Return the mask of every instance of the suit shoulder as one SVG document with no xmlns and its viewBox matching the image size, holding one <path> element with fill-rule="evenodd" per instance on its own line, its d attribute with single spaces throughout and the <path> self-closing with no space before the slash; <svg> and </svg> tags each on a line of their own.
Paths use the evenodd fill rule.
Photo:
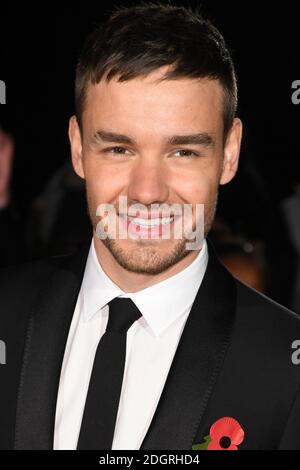
<svg viewBox="0 0 300 470">
<path fill-rule="evenodd" d="M 32 307 L 43 287 L 54 271 L 64 264 L 65 260 L 68 256 L 53 257 L 42 260 L 28 262 L 0 269 L 0 308 L 2 321 L 11 323 L 17 319 L 20 315 L 26 315 Z"/>
<path fill-rule="evenodd" d="M 64 256 L 55 256 L 39 260 L 31 261 L 7 267 L 0 268 L 0 291 L 3 296 L 6 290 L 15 289 L 19 286 L 24 288 L 26 286 L 33 288 L 31 289 L 37 288 L 46 275 L 50 275 L 53 270 L 58 268 L 64 264 L 65 260 L 69 258 L 69 254 Z"/>
<path fill-rule="evenodd" d="M 263 319 L 275 321 L 283 321 L 284 323 L 292 325 L 296 328 L 300 329 L 300 315 L 292 311 L 291 310 L 275 301 L 266 295 L 260 292 L 238 280 L 236 280 L 237 286 L 237 300 L 238 306 L 241 306 L 248 313 L 255 317 L 259 315 L 259 319 Z"/>
<path fill-rule="evenodd" d="M 236 335 L 240 337 L 240 342 L 252 350 L 253 354 L 257 354 L 270 361 L 270 365 L 276 363 L 278 367 L 281 364 L 283 368 L 288 364 L 292 365 L 291 358 L 294 346 L 300 339 L 300 316 L 265 295 L 260 293 L 239 281 L 237 282 Z M 294 367 L 293 374 L 299 377 L 298 369 Z"/>
</svg>

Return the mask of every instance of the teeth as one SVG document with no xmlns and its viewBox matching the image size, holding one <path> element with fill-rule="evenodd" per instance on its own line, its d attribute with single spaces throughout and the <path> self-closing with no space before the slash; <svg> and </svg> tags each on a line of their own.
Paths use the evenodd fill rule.
<svg viewBox="0 0 300 470">
<path fill-rule="evenodd" d="M 171 223 L 174 219 L 174 216 L 168 217 L 159 218 L 151 219 L 144 219 L 136 217 L 128 216 L 127 217 L 128 221 L 133 221 L 135 225 L 139 225 L 144 228 L 151 228 L 159 225 L 163 225 Z"/>
</svg>

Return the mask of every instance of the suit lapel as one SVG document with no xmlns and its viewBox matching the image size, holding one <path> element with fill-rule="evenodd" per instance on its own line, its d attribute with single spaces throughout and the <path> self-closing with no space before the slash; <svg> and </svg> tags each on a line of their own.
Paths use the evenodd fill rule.
<svg viewBox="0 0 300 470">
<path fill-rule="evenodd" d="M 38 304 L 32 313 L 28 328 L 18 396 L 15 439 L 15 449 L 52 449 L 57 395 L 62 362 L 69 329 L 81 283 L 87 255 L 87 249 L 85 245 L 79 256 L 72 258 L 67 257 L 63 266 L 55 266 L 41 295 Z"/>
<path fill-rule="evenodd" d="M 236 299 L 236 285 L 233 278 L 217 258 L 214 249 L 208 239 L 209 257 L 207 269 L 188 318 L 179 343 L 161 396 L 150 426 L 140 448 L 145 450 L 162 449 L 191 449 L 199 426 L 223 362 L 230 339 L 234 319 Z"/>
</svg>

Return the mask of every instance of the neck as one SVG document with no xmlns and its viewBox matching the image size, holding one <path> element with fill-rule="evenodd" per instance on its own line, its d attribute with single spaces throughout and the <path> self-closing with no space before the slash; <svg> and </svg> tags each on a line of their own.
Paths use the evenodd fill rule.
<svg viewBox="0 0 300 470">
<path fill-rule="evenodd" d="M 175 275 L 190 265 L 199 253 L 199 250 L 192 250 L 188 255 L 166 270 L 158 274 L 147 274 L 132 272 L 125 269 L 118 263 L 111 253 L 98 237 L 94 235 L 94 245 L 98 261 L 106 275 L 122 290 L 127 293 L 134 293 L 151 286 L 166 279 Z"/>
</svg>

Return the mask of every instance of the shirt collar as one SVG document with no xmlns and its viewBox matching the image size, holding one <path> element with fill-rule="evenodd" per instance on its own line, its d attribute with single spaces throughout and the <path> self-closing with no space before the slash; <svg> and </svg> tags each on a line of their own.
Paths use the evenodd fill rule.
<svg viewBox="0 0 300 470">
<path fill-rule="evenodd" d="M 81 289 L 83 294 L 83 320 L 88 321 L 102 308 L 117 296 L 130 297 L 142 314 L 155 336 L 159 335 L 187 310 L 193 303 L 205 273 L 208 260 L 208 252 L 206 239 L 204 239 L 202 247 L 197 256 L 187 267 L 178 273 L 158 283 L 134 293 L 126 293 L 115 284 L 107 275 L 103 270 L 98 260 L 94 245 L 94 238 L 90 247 Z"/>
</svg>

